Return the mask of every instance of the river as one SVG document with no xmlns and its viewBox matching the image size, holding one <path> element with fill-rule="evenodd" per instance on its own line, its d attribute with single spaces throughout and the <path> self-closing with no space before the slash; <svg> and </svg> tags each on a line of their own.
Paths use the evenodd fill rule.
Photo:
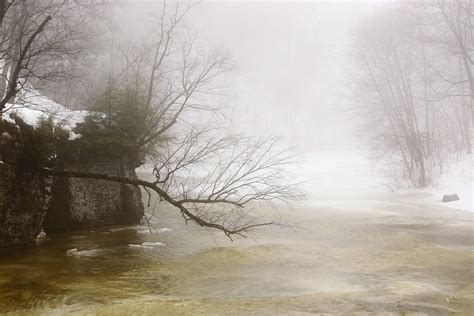
<svg viewBox="0 0 474 316">
<path fill-rule="evenodd" d="M 35 245 L 0 249 L 0 311 L 14 315 L 182 315 L 246 315 L 299 315 L 325 313 L 400 315 L 413 312 L 423 315 L 470 314 L 474 309 L 474 234 L 472 213 L 450 209 L 430 202 L 425 193 L 391 194 L 380 192 L 345 191 L 313 194 L 310 200 L 292 209 L 257 209 L 258 216 L 277 217 L 285 225 L 259 228 L 246 238 L 236 238 L 233 242 L 219 232 L 204 230 L 190 223 L 186 225 L 178 212 L 162 205 L 148 209 L 154 229 L 152 234 L 147 225 L 128 227 L 113 227 L 44 238 Z"/>
</svg>

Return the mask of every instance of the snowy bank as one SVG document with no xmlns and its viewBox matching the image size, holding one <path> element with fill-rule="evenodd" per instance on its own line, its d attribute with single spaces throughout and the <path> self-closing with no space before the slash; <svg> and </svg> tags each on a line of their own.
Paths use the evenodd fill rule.
<svg viewBox="0 0 474 316">
<path fill-rule="evenodd" d="M 323 151 L 306 152 L 302 154 L 302 163 L 292 170 L 298 178 L 304 181 L 308 181 L 306 188 L 308 192 L 319 194 L 323 193 L 346 192 L 380 192 L 385 190 L 382 184 L 384 179 L 374 172 L 366 155 L 362 152 L 347 150 L 325 150 Z"/>
<path fill-rule="evenodd" d="M 303 162 L 293 171 L 300 180 L 307 181 L 306 189 L 309 194 L 310 201 L 317 201 L 317 194 L 338 193 L 363 193 L 388 192 L 387 188 L 383 184 L 387 181 L 374 170 L 368 158 L 363 152 L 339 150 L 308 152 L 302 154 Z M 438 203 L 443 206 L 461 210 L 473 212 L 473 198 L 474 184 L 472 155 L 467 155 L 461 158 L 450 160 L 446 165 L 442 176 L 438 179 L 437 183 L 430 188 L 421 190 L 431 194 L 428 203 Z M 444 194 L 457 194 L 461 200 L 444 203 L 440 202 Z M 413 193 L 413 190 L 401 190 L 397 193 Z"/>
<path fill-rule="evenodd" d="M 442 175 L 439 180 L 437 185 L 433 187 L 432 192 L 434 198 L 440 205 L 466 211 L 474 212 L 473 203 L 474 180 L 473 173 L 473 168 L 474 164 L 472 155 L 467 155 L 459 159 L 454 159 L 450 160 Z M 444 203 L 440 202 L 444 194 L 457 194 L 461 200 Z"/>
<path fill-rule="evenodd" d="M 6 110 L 3 114 L 3 118 L 6 120 L 11 120 L 9 115 L 14 113 L 17 115 L 29 125 L 36 126 L 41 118 L 46 118 L 51 117 L 55 123 L 60 125 L 70 133 L 70 139 L 74 139 L 80 137 L 72 131 L 77 125 L 77 124 L 84 121 L 84 119 L 88 113 L 88 111 L 73 111 L 68 109 L 62 105 L 42 95 L 35 89 L 31 88 L 27 90 L 23 90 L 18 97 L 18 101 L 14 104 L 6 104 Z"/>
</svg>

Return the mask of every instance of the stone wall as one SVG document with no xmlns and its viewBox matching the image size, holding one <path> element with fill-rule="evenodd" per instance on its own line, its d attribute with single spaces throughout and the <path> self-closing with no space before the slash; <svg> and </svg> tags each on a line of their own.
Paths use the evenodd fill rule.
<svg viewBox="0 0 474 316">
<path fill-rule="evenodd" d="M 45 207 L 47 200 L 47 193 L 46 195 L 47 184 L 44 179 L 35 172 L 36 166 L 34 159 L 35 154 L 32 149 L 33 135 L 33 129 L 23 124 L 20 129 L 19 125 L 0 120 L 0 247 L 29 243 L 34 241 L 41 230 L 43 220 L 46 212 Z"/>
<path fill-rule="evenodd" d="M 80 229 L 86 229 L 101 226 L 135 224 L 140 222 L 143 216 L 143 207 L 140 189 L 130 185 L 120 184 L 102 180 L 71 178 L 58 178 L 53 180 L 51 191 L 52 194 L 44 224 L 45 233 L 60 233 Z M 69 165 L 63 167 L 70 170 L 79 170 L 103 174 L 124 176 L 134 178 L 136 177 L 134 169 L 128 167 L 119 160 L 105 159 L 86 166 Z"/>
<path fill-rule="evenodd" d="M 88 179 L 66 178 L 45 179 L 38 171 L 45 163 L 40 152 L 39 139 L 33 128 L 27 125 L 19 118 L 15 118 L 15 123 L 0 119 L 0 247 L 16 245 L 34 242 L 42 228 L 48 233 L 60 233 L 78 229 L 91 228 L 100 226 L 136 224 L 141 221 L 144 212 L 140 189 L 133 186 L 105 181 Z M 76 161 L 64 160 L 59 155 L 54 163 L 55 167 L 73 170 L 89 171 L 94 173 L 124 176 L 134 178 L 136 175 L 133 167 L 128 166 L 123 159 L 115 159 L 107 158 L 83 165 Z M 64 150 L 68 152 L 78 146 L 73 142 L 67 141 L 62 145 Z"/>
</svg>

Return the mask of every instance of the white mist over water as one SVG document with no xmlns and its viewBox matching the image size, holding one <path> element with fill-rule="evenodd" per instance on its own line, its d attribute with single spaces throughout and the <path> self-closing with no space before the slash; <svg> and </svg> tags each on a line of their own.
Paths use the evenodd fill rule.
<svg viewBox="0 0 474 316">
<path fill-rule="evenodd" d="M 357 123 L 349 109 L 353 106 L 347 83 L 352 41 L 351 36 L 356 24 L 375 8 L 377 3 L 345 3 L 316 2 L 205 2 L 190 16 L 190 24 L 205 38 L 230 52 L 239 70 L 233 81 L 230 118 L 234 129 L 251 134 L 269 134 L 279 136 L 294 149 L 309 151 L 325 149 L 353 149 L 357 143 L 354 137 L 354 129 Z"/>
</svg>

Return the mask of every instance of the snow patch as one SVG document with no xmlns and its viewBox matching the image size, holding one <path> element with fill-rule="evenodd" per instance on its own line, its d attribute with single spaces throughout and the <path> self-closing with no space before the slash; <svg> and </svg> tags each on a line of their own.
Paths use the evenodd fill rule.
<svg viewBox="0 0 474 316">
<path fill-rule="evenodd" d="M 303 162 L 291 170 L 297 177 L 300 181 L 308 181 L 306 188 L 307 192 L 319 194 L 323 193 L 372 191 L 383 191 L 385 190 L 381 184 L 383 180 L 380 176 L 376 175 L 372 169 L 369 159 L 361 152 L 345 150 L 327 150 L 323 151 L 307 152 L 303 154 Z"/>
<path fill-rule="evenodd" d="M 73 111 L 68 109 L 62 105 L 42 95 L 36 90 L 31 87 L 26 90 L 23 90 L 18 97 L 18 101 L 14 104 L 6 104 L 6 110 L 2 118 L 9 122 L 13 122 L 10 115 L 14 113 L 31 126 L 37 126 L 41 118 L 49 117 L 51 116 L 55 124 L 59 124 L 70 133 L 69 139 L 72 140 L 79 138 L 81 136 L 74 133 L 73 130 L 77 125 L 78 123 L 83 122 L 89 112 L 84 110 L 78 111 Z"/>
<path fill-rule="evenodd" d="M 472 155 L 467 155 L 459 159 L 453 159 L 447 163 L 449 164 L 440 178 L 437 185 L 433 187 L 432 191 L 434 198 L 440 205 L 465 211 L 474 212 L 473 202 L 474 188 L 474 180 L 473 171 L 474 163 Z M 456 194 L 459 196 L 460 200 L 442 203 L 441 200 L 444 194 Z"/>
</svg>

